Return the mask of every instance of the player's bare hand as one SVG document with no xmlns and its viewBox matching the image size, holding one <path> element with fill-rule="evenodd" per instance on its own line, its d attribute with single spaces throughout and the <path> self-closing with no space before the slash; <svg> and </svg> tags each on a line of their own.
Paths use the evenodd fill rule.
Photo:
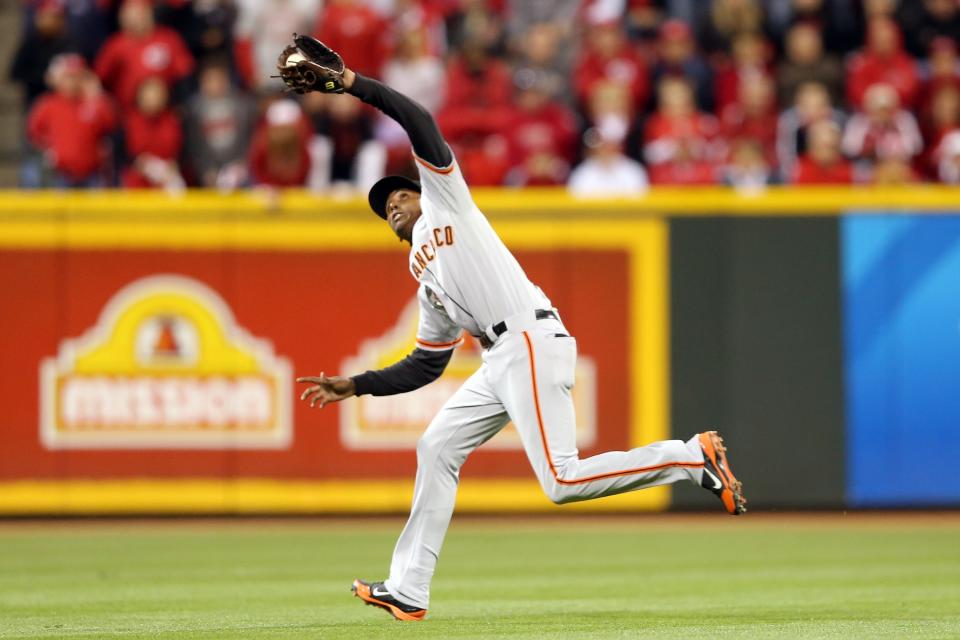
<svg viewBox="0 0 960 640">
<path fill-rule="evenodd" d="M 354 381 L 348 377 L 336 376 L 329 377 L 322 373 L 318 376 L 297 377 L 297 382 L 311 385 L 302 392 L 300 400 L 309 402 L 310 407 L 317 406 L 321 408 L 329 403 L 336 402 L 354 396 L 356 391 Z"/>
</svg>

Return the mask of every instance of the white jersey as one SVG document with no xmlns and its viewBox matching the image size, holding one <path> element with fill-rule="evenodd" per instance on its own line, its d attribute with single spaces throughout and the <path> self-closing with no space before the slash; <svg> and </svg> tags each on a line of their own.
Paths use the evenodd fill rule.
<svg viewBox="0 0 960 640">
<path fill-rule="evenodd" d="M 437 168 L 416 156 L 421 183 L 421 216 L 413 228 L 410 261 L 410 272 L 420 284 L 420 322 L 417 335 L 418 347 L 429 349 L 449 349 L 457 344 L 461 328 L 476 337 L 492 325 L 520 312 L 552 308 L 550 301 L 530 280 L 473 201 L 455 158 L 447 168 Z"/>
</svg>

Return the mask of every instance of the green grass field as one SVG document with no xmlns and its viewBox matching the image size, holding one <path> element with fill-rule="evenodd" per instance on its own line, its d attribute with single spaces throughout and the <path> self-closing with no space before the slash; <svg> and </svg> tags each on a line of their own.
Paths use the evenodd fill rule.
<svg viewBox="0 0 960 640">
<path fill-rule="evenodd" d="M 594 516 L 547 519 L 454 520 L 434 583 L 430 615 L 423 623 L 398 623 L 380 610 L 362 605 L 348 590 L 353 576 L 382 579 L 401 520 L 207 521 L 32 523 L 0 523 L 0 638 L 171 638 L 182 639 L 353 638 L 844 638 L 960 638 L 960 519 L 956 515 L 748 516 L 736 520 L 719 513 L 711 516 L 646 516 L 613 519 Z"/>
</svg>

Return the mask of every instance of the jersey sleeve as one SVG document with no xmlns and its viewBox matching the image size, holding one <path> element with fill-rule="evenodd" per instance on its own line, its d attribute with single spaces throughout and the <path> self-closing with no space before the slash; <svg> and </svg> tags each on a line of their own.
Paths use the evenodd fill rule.
<svg viewBox="0 0 960 640">
<path fill-rule="evenodd" d="M 426 285 L 421 285 L 418 291 L 418 299 L 420 311 L 416 340 L 417 348 L 428 351 L 443 351 L 450 350 L 463 343 L 462 329 L 450 319 L 439 300 Z"/>
<path fill-rule="evenodd" d="M 475 209 L 471 194 L 462 174 L 456 159 L 451 152 L 451 163 L 444 167 L 437 167 L 414 153 L 421 184 L 422 196 L 437 209 L 455 215 L 469 213 Z"/>
</svg>

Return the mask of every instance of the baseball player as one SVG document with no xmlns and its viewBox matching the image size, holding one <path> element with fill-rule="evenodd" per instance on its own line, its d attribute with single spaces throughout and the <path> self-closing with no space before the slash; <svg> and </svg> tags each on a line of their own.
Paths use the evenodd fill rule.
<svg viewBox="0 0 960 640">
<path fill-rule="evenodd" d="M 746 512 L 742 487 L 731 471 L 720 435 L 710 430 L 686 440 L 661 441 L 628 451 L 609 452 L 581 459 L 575 443 L 575 415 L 571 396 L 577 353 L 576 342 L 546 295 L 527 276 L 472 199 L 457 162 L 429 113 L 410 99 L 380 83 L 347 69 L 337 54 L 312 38 L 298 36 L 281 56 L 278 67 L 285 82 L 296 91 L 346 92 L 382 111 L 402 125 L 411 139 L 420 182 L 397 176 L 383 177 L 369 192 L 369 205 L 401 239 L 410 243 L 409 270 L 417 284 L 420 313 L 415 350 L 403 360 L 386 368 L 347 377 L 323 375 L 297 378 L 308 385 L 300 397 L 313 407 L 365 394 L 386 395 L 409 392 L 439 378 L 466 331 L 481 341 L 483 364 L 445 404 L 426 429 L 417 445 L 418 466 L 411 513 L 395 547 L 388 578 L 382 582 L 354 581 L 352 589 L 364 602 L 383 608 L 400 620 L 421 621 L 427 613 L 430 583 L 454 507 L 460 469 L 468 455 L 512 421 L 544 493 L 557 505 L 682 481 L 694 482 L 718 495 L 729 514 Z"/>
</svg>

